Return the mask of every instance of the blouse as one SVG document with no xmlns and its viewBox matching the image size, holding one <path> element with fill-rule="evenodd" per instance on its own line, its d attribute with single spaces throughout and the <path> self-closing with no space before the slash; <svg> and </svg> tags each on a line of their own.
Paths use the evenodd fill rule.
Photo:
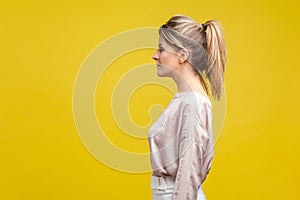
<svg viewBox="0 0 300 200">
<path fill-rule="evenodd" d="M 196 199 L 197 195 L 198 189 L 204 181 L 210 169 L 214 153 L 214 146 L 212 124 L 212 108 L 210 100 L 199 93 L 192 91 L 181 93 L 176 93 L 160 117 L 151 126 L 148 133 L 148 139 L 150 150 L 150 157 L 153 175 L 158 176 L 171 176 L 176 178 L 172 198 L 182 200 Z"/>
</svg>

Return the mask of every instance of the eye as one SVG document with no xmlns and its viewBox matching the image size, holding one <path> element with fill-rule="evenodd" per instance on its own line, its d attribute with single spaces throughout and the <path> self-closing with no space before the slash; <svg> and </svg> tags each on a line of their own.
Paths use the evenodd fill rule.
<svg viewBox="0 0 300 200">
<path fill-rule="evenodd" d="M 161 54 L 164 50 L 162 47 L 159 47 L 158 50 Z"/>
</svg>

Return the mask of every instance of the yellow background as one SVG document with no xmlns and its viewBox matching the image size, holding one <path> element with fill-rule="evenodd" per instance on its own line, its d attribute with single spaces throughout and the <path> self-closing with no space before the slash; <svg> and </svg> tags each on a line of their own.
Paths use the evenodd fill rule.
<svg viewBox="0 0 300 200">
<path fill-rule="evenodd" d="M 0 122 L 0 199 L 150 199 L 149 174 L 129 174 L 116 171 L 105 166 L 91 156 L 82 144 L 75 127 L 72 112 L 72 97 L 73 85 L 80 66 L 92 49 L 107 38 L 122 31 L 135 28 L 159 26 L 173 15 L 179 13 L 188 15 L 201 23 L 209 19 L 217 19 L 223 24 L 228 53 L 228 59 L 225 78 L 226 92 L 226 117 L 222 134 L 215 147 L 215 156 L 211 172 L 203 186 L 208 199 L 300 199 L 299 133 L 299 82 L 300 78 L 299 53 L 300 39 L 299 4 L 296 0 L 276 1 L 157 1 L 112 1 L 9 1 L 1 3 L 0 12 L 1 75 Z M 146 51 L 141 56 L 134 58 L 143 63 L 150 62 L 152 52 Z M 115 138 L 118 145 L 128 148 L 127 143 Z M 137 148 L 148 144 L 144 141 L 138 144 Z M 136 107 L 144 108 L 140 100 Z M 149 88 L 149 92 L 155 92 L 154 88 Z M 167 98 L 160 101 L 167 102 Z"/>
</svg>

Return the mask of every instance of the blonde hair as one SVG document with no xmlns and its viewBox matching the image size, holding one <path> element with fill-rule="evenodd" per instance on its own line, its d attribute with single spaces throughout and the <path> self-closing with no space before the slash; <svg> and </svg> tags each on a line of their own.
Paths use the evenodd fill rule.
<svg viewBox="0 0 300 200">
<path fill-rule="evenodd" d="M 194 72 L 199 75 L 200 81 L 206 92 L 210 97 L 208 90 L 207 83 L 204 78 L 205 76 L 209 81 L 212 96 L 218 100 L 220 100 L 222 94 L 222 90 L 224 81 L 224 77 L 226 57 L 226 50 L 220 23 L 215 20 L 210 20 L 202 24 L 197 22 L 191 18 L 183 15 L 175 15 L 159 28 L 160 35 L 164 37 L 168 43 L 179 49 L 185 47 L 190 53 L 190 62 L 194 68 Z M 187 41 L 189 40 L 194 42 Z"/>
</svg>

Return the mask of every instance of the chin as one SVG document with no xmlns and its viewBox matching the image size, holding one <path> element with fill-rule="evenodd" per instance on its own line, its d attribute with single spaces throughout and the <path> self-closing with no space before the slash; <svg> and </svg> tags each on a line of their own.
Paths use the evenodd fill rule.
<svg viewBox="0 0 300 200">
<path fill-rule="evenodd" d="M 164 68 L 161 68 L 157 69 L 157 76 L 162 77 L 168 77 L 168 70 L 167 72 Z"/>
<path fill-rule="evenodd" d="M 169 77 L 165 74 L 160 72 L 157 72 L 157 76 L 162 77 Z"/>
<path fill-rule="evenodd" d="M 164 76 L 160 73 L 158 72 L 157 72 L 157 76 L 162 77 Z"/>
</svg>

